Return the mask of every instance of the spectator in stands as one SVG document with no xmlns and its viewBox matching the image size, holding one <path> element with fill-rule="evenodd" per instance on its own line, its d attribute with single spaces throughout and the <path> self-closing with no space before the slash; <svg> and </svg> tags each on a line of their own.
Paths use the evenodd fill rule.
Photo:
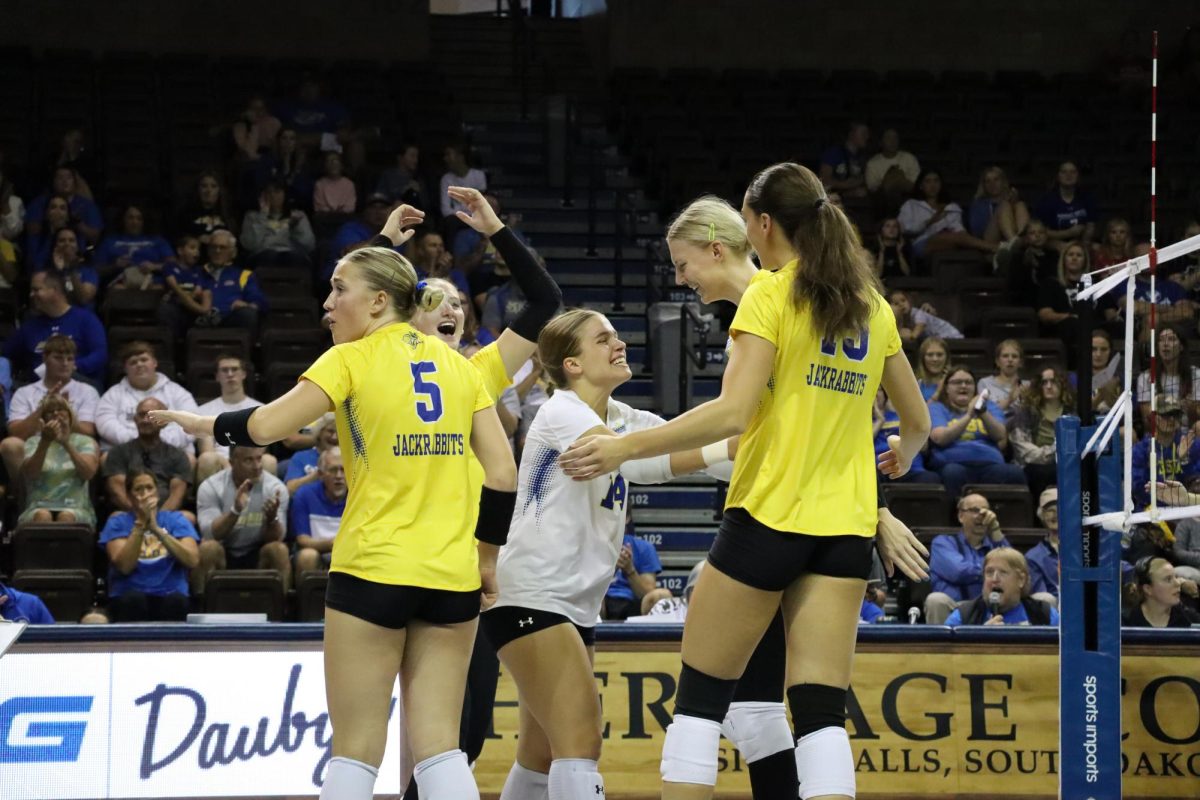
<svg viewBox="0 0 1200 800">
<path fill-rule="evenodd" d="M 49 396 L 59 396 L 70 403 L 74 412 L 74 425 L 71 431 L 91 438 L 96 436 L 95 415 L 99 397 L 97 390 L 89 384 L 74 379 L 76 346 L 73 340 L 65 335 L 52 335 L 47 339 L 42 352 L 45 374 L 42 379 L 22 386 L 13 395 L 8 417 L 8 437 L 0 443 L 0 450 L 10 478 L 16 480 L 21 462 L 25 456 L 25 441 L 36 435 L 42 425 L 41 416 L 42 402 Z"/>
<path fill-rule="evenodd" d="M 323 175 L 315 183 L 313 194 L 313 209 L 316 214 L 353 214 L 356 208 L 357 191 L 353 181 L 344 175 L 344 163 L 340 152 L 330 151 L 323 155 Z"/>
<path fill-rule="evenodd" d="M 935 395 L 944 380 L 949 360 L 949 352 L 945 341 L 937 337 L 927 337 L 921 343 L 918 350 L 915 372 L 923 397 L 928 401 Z"/>
<path fill-rule="evenodd" d="M 191 482 L 192 470 L 188 457 L 183 450 L 164 441 L 159 427 L 148 416 L 149 411 L 167 409 L 166 405 L 157 397 L 147 397 L 137 404 L 134 416 L 137 433 L 136 437 L 109 450 L 103 464 L 103 474 L 110 504 L 118 510 L 133 511 L 134 505 L 126 490 L 126 476 L 133 471 L 145 471 L 154 476 L 158 491 L 158 507 L 163 510 L 181 511 Z M 194 522 L 194 517 L 188 511 L 183 513 Z"/>
<path fill-rule="evenodd" d="M 70 228 L 63 228 L 56 232 L 54 239 L 54 246 L 48 262 L 40 268 L 58 273 L 61 277 L 69 301 L 73 304 L 90 309 L 94 309 L 94 303 L 99 287 L 99 277 L 95 269 L 86 263 L 81 253 L 76 232 Z"/>
<path fill-rule="evenodd" d="M 328 411 L 312 426 L 315 438 L 314 447 L 296 452 L 289 461 L 284 478 L 289 495 L 295 494 L 301 487 L 318 481 L 321 477 L 318 467 L 321 453 L 339 444 L 334 414 Z"/>
<path fill-rule="evenodd" d="M 95 474 L 99 466 L 96 442 L 90 437 L 74 432 L 75 418 L 70 403 L 59 395 L 49 395 L 40 404 L 41 429 L 25 442 L 25 458 L 19 470 L 25 486 L 25 507 L 17 522 L 22 523 L 76 522 L 95 526 L 95 515 L 89 495 L 88 483 Z"/>
<path fill-rule="evenodd" d="M 232 412 L 260 406 L 261 402 L 246 394 L 245 383 L 247 376 L 246 362 L 240 356 L 230 353 L 223 353 L 218 356 L 215 366 L 215 378 L 220 388 L 220 396 L 199 406 L 198 414 L 215 416 L 221 413 Z M 211 436 L 199 437 L 197 443 L 200 454 L 197 464 L 197 485 L 201 484 L 214 473 L 229 467 L 229 446 L 218 442 Z M 275 474 L 277 465 L 276 458 L 268 453 L 263 455 L 263 467 L 268 473 Z"/>
<path fill-rule="evenodd" d="M 1136 394 L 1143 423 L 1148 427 L 1150 418 L 1150 391 L 1176 398 L 1183 408 L 1189 421 L 1193 423 L 1200 419 L 1200 368 L 1190 364 L 1187 357 L 1187 339 L 1183 328 L 1175 324 L 1167 324 L 1159 327 L 1156 337 L 1157 355 L 1155 382 L 1151 387 L 1149 369 L 1142 371 L 1138 378 Z"/>
<path fill-rule="evenodd" d="M 445 249 L 443 237 L 436 231 L 426 227 L 418 232 L 411 241 L 409 249 L 410 260 L 416 270 L 419 279 L 438 278 L 447 280 L 463 292 L 469 292 L 470 288 L 466 276 L 461 270 L 454 268 L 454 257 Z"/>
<path fill-rule="evenodd" d="M 309 571 L 328 571 L 334 542 L 346 505 L 347 487 L 340 447 L 333 446 L 321 452 L 316 473 L 320 480 L 304 485 L 294 493 L 289 510 L 290 534 L 296 545 L 294 561 L 294 579 L 297 586 L 303 573 Z"/>
<path fill-rule="evenodd" d="M 865 151 L 870 139 L 869 126 L 860 122 L 852 122 L 849 127 L 846 139 L 843 144 L 830 146 L 821 156 L 818 176 L 828 191 L 836 191 L 846 198 L 861 198 L 868 194 L 864 176 L 865 170 Z"/>
<path fill-rule="evenodd" d="M 1012 242 L 1024 231 L 1030 220 L 1029 210 L 1010 183 L 1003 169 L 993 165 L 983 170 L 976 193 L 968 212 L 968 229 L 973 236 L 990 243 Z"/>
<path fill-rule="evenodd" d="M 197 320 L 197 324 L 219 327 L 237 327 L 249 329 L 252 333 L 256 330 L 260 316 L 267 311 L 267 301 L 252 271 L 236 265 L 237 241 L 232 232 L 221 230 L 213 233 L 208 247 L 209 261 L 203 268 L 209 279 L 212 296 L 212 309 L 208 315 Z"/>
<path fill-rule="evenodd" d="M 398 149 L 394 166 L 382 171 L 376 183 L 374 192 L 383 195 L 393 204 L 405 203 L 430 213 L 434 210 L 434 204 L 429 196 L 428 188 L 419 171 L 419 148 L 415 142 L 405 141 Z"/>
<path fill-rule="evenodd" d="M 229 198 L 218 173 L 210 170 L 201 173 L 197 179 L 193 197 L 188 199 L 177 227 L 182 233 L 197 238 L 202 245 L 208 245 L 213 233 L 219 230 L 235 231 L 236 225 Z"/>
<path fill-rule="evenodd" d="M 262 154 L 268 153 L 274 146 L 282 127 L 282 122 L 269 111 L 262 95 L 255 92 L 248 99 L 245 108 L 231 127 L 231 134 L 240 160 L 251 162 L 257 162 Z"/>
<path fill-rule="evenodd" d="M 1056 281 L 1059 253 L 1048 245 L 1048 232 L 1046 227 L 1040 220 L 1034 219 L 1029 222 L 1021 239 L 1014 247 L 1009 259 L 1009 292 L 1012 297 L 1022 299 L 1036 307 L 1037 288 L 1042 282 Z"/>
<path fill-rule="evenodd" d="M 350 116 L 346 108 L 334 100 L 322 97 L 321 86 L 317 79 L 311 76 L 304 76 L 300 84 L 297 97 L 277 102 L 274 107 L 275 113 L 284 127 L 296 131 L 314 146 L 321 141 L 321 134 L 334 134 L 349 124 Z"/>
<path fill-rule="evenodd" d="M 24 622 L 30 624 L 54 624 L 55 620 L 43 601 L 34 594 L 17 590 L 0 582 L 0 619 L 6 620 L 10 622 Z"/>
<path fill-rule="evenodd" d="M 604 596 L 603 618 L 609 621 L 623 621 L 631 616 L 646 615 L 657 602 L 672 596 L 668 589 L 657 587 L 657 576 L 662 572 L 662 566 L 654 545 L 632 534 L 634 524 L 630 520 L 626 526 L 613 580 Z"/>
<path fill-rule="evenodd" d="M 1177 281 L 1189 291 L 1189 297 L 1195 302 L 1197 287 L 1200 283 L 1200 251 L 1194 251 L 1176 260 L 1181 263 L 1171 275 L 1172 280 Z M 1181 239 L 1191 239 L 1200 235 L 1200 221 L 1190 220 L 1184 228 Z"/>
<path fill-rule="evenodd" d="M 1019 466 L 1004 461 L 1003 450 L 1007 443 L 1007 432 L 1003 420 L 1003 412 L 984 393 L 977 394 L 975 377 L 967 368 L 957 367 L 948 372 L 941 388 L 930 403 L 932 430 L 930 436 L 930 467 L 938 472 L 950 496 L 957 497 L 967 483 L 1025 484 L 1025 474 Z"/>
<path fill-rule="evenodd" d="M 1179 572 L 1180 576 L 1200 583 L 1200 518 L 1194 517 L 1179 521 L 1174 530 L 1174 541 L 1170 543 L 1169 559 Z M 1159 502 L 1164 503 L 1170 499 L 1162 489 L 1160 483 Z M 1183 489 L 1183 485 L 1173 481 L 1170 485 Z M 1199 482 L 1194 478 L 1190 484 L 1194 486 Z"/>
<path fill-rule="evenodd" d="M 900 139 L 896 129 L 888 128 L 883 131 L 880 141 L 881 151 L 872 157 L 866 164 L 864 177 L 866 189 L 880 198 L 882 207 L 889 213 L 894 213 L 904 199 L 908 197 L 920 172 L 920 166 L 916 157 L 911 153 L 900 149 Z"/>
<path fill-rule="evenodd" d="M 327 282 L 331 276 L 337 260 L 354 248 L 369 241 L 383 226 L 387 219 L 392 207 L 391 203 L 385 195 L 376 193 L 367 197 L 361 212 L 361 218 L 348 220 L 339 227 L 331 243 L 331 257 L 324 265 L 321 277 L 322 281 Z M 394 248 L 399 252 L 403 249 L 398 246 Z"/>
<path fill-rule="evenodd" d="M 901 339 L 905 341 L 914 342 L 930 337 L 945 339 L 963 339 L 962 333 L 950 323 L 921 308 L 914 308 L 906 292 L 899 290 L 892 290 L 887 293 L 887 299 L 894 312 Z"/>
<path fill-rule="evenodd" d="M 985 556 L 993 549 L 1010 546 L 1003 533 L 998 519 L 983 494 L 973 493 L 958 498 L 956 506 L 961 531 L 954 534 L 945 534 L 934 537 L 930 547 L 929 572 L 932 591 L 924 601 L 925 621 L 929 624 L 943 624 L 959 603 L 980 595 L 983 588 L 983 568 Z"/>
<path fill-rule="evenodd" d="M 958 606 L 945 621 L 946 626 L 955 627 L 961 625 L 1059 625 L 1059 616 L 1055 603 L 1030 595 L 1031 588 L 1029 570 L 1025 556 L 1013 548 L 1003 546 L 992 549 L 984 556 L 982 594 Z"/>
<path fill-rule="evenodd" d="M 1156 320 L 1159 324 L 1177 322 L 1190 327 L 1194 320 L 1196 305 L 1188 296 L 1187 290 L 1178 282 L 1167 279 L 1158 279 L 1155 283 L 1155 290 L 1152 295 L 1150 277 L 1148 271 L 1142 271 L 1135 276 L 1135 308 L 1136 324 L 1140 341 L 1148 340 L 1149 330 L 1149 318 L 1151 306 L 1156 306 Z M 1144 243 L 1135 246 L 1135 256 L 1142 256 L 1149 253 L 1149 245 Z"/>
<path fill-rule="evenodd" d="M 882 387 L 877 392 L 876 399 L 873 408 L 873 423 L 875 450 L 877 456 L 889 449 L 888 435 L 899 435 L 899 415 Z M 899 482 L 924 483 L 941 483 L 940 476 L 926 469 L 922 453 L 918 453 L 912 460 L 909 472 L 894 481 Z"/>
<path fill-rule="evenodd" d="M 506 434 L 512 439 L 517 453 L 523 450 L 526 434 L 541 407 L 549 398 L 548 385 L 545 379 L 543 367 L 534 356 L 521 366 L 513 376 L 513 383 L 504 390 L 496 407 Z"/>
<path fill-rule="evenodd" d="M 1150 500 L 1147 485 L 1150 479 L 1150 451 L 1152 446 L 1156 454 L 1158 479 L 1162 481 L 1177 481 L 1183 483 L 1200 474 L 1200 440 L 1188 432 L 1184 423 L 1184 411 L 1179 398 L 1169 395 L 1159 394 L 1154 437 L 1148 434 L 1133 446 L 1132 461 L 1132 492 L 1135 505 L 1141 508 L 1147 506 Z"/>
<path fill-rule="evenodd" d="M 1175 549 L 1176 540 L 1170 522 L 1160 521 L 1156 523 L 1145 523 L 1135 526 L 1126 546 L 1122 550 L 1122 564 L 1133 564 L 1146 557 L 1163 558 L 1172 564 L 1177 575 L 1183 583 L 1184 594 L 1193 602 L 1200 596 L 1200 588 L 1196 585 L 1200 578 L 1200 569 L 1189 566 L 1179 558 L 1179 552 Z M 1168 481 L 1157 485 L 1180 486 L 1179 481 Z M 1199 483 L 1194 476 L 1188 483 L 1194 486 Z M 1123 566 L 1123 575 L 1128 575 Z"/>
<path fill-rule="evenodd" d="M 1048 244 L 1053 249 L 1060 250 L 1069 243 L 1082 240 L 1086 248 L 1093 239 L 1097 211 L 1092 197 L 1079 189 L 1079 170 L 1074 162 L 1064 161 L 1059 166 L 1055 180 L 1047 194 L 1037 203 L 1034 214 L 1047 228 Z"/>
<path fill-rule="evenodd" d="M 456 211 L 468 211 L 463 205 L 451 197 L 448 190 L 451 186 L 471 188 L 486 193 L 488 185 L 486 174 L 482 170 L 470 166 L 465 150 L 461 145 L 454 144 L 444 147 L 443 158 L 446 172 L 442 175 L 439 186 L 440 212 L 445 221 L 451 221 L 446 233 L 453 233 L 462 228 L 455 215 Z"/>
<path fill-rule="evenodd" d="M 1046 530 L 1046 537 L 1027 552 L 1025 556 L 1029 569 L 1030 591 L 1036 595 L 1042 593 L 1053 597 L 1057 608 L 1060 577 L 1058 515 L 1057 509 L 1058 493 L 1056 486 L 1050 486 L 1042 491 L 1039 496 L 1037 511 L 1037 517 Z"/>
<path fill-rule="evenodd" d="M 1065 413 L 1069 413 L 1075 398 L 1066 375 L 1057 365 L 1042 368 L 1037 385 L 1028 387 L 1025 391 L 1018 411 L 1009 424 L 1009 431 L 1015 463 L 1024 469 L 1032 495 L 1037 495 L 1057 481 L 1056 467 L 1055 422 Z"/>
<path fill-rule="evenodd" d="M 1003 413 L 1006 422 L 1011 420 L 1020 404 L 1021 392 L 1030 382 L 1020 379 L 1020 371 L 1023 366 L 1023 347 L 1017 339 L 1005 339 L 995 346 L 994 363 L 998 372 L 979 380 L 979 390 L 988 392 L 989 399 L 997 405 Z"/>
<path fill-rule="evenodd" d="M 282 482 L 262 469 L 263 448 L 236 446 L 231 449 L 231 467 L 210 477 L 201 485 L 196 497 L 202 540 L 200 547 L 200 565 L 193 588 L 202 588 L 213 569 L 275 569 L 281 575 L 286 590 L 290 582 L 291 572 L 287 547 L 284 543 L 287 526 L 288 493 Z"/>
<path fill-rule="evenodd" d="M 1116 401 L 1122 392 L 1121 377 L 1118 373 L 1122 355 L 1113 353 L 1112 339 L 1104 329 L 1097 329 L 1092 331 L 1092 381 L 1091 385 L 1092 395 L 1092 408 L 1097 413 L 1106 413 Z"/>
<path fill-rule="evenodd" d="M 906 277 L 912 274 L 910 266 L 904 254 L 903 241 L 899 221 L 892 217 L 883 220 L 879 228 L 877 248 L 875 254 L 875 273 L 885 284 L 889 278 Z"/>
<path fill-rule="evenodd" d="M 315 244 L 315 238 L 307 216 L 302 210 L 290 208 L 284 184 L 276 180 L 270 180 L 260 195 L 258 210 L 246 212 L 242 226 L 241 241 L 243 248 L 250 257 L 249 265 L 253 267 L 268 265 L 309 268 Z"/>
<path fill-rule="evenodd" d="M 47 165 L 48 169 L 57 169 L 61 167 L 68 167 L 74 170 L 76 179 L 76 191 L 86 198 L 95 199 L 89 184 L 95 182 L 97 176 L 96 161 L 93 150 L 88 149 L 84 130 L 78 127 L 70 127 L 64 131 L 59 141 L 59 148 Z"/>
<path fill-rule="evenodd" d="M 1082 287 L 1081 282 L 1083 274 L 1088 270 L 1088 251 L 1081 243 L 1071 243 L 1061 248 L 1057 279 L 1040 281 L 1038 289 L 1037 310 L 1040 329 L 1043 336 L 1060 339 L 1066 344 L 1069 353 L 1073 352 L 1078 336 L 1078 315 L 1075 309 L 1075 299 Z"/>
<path fill-rule="evenodd" d="M 55 245 L 57 233 L 64 229 L 78 230 L 78 221 L 72 217 L 69 205 L 69 199 L 64 195 L 52 195 L 47 201 L 42 225 L 38 233 L 28 232 L 24 250 L 24 261 L 28 271 L 34 271 L 43 267 L 49 262 Z"/>
<path fill-rule="evenodd" d="M 998 246 L 976 237 L 965 230 L 962 219 L 963 215 L 961 207 L 950 199 L 939 172 L 927 168 L 920 175 L 914 187 L 912 195 L 900 208 L 898 219 L 905 234 L 909 238 L 914 256 L 922 260 L 935 253 L 955 249 L 973 249 L 994 254 Z"/>
<path fill-rule="evenodd" d="M 2 354 L 11 361 L 19 373 L 32 372 L 42 362 L 41 353 L 46 340 L 53 334 L 65 334 L 77 344 L 76 365 L 79 372 L 97 386 L 102 386 L 107 362 L 107 342 L 103 326 L 93 311 L 69 304 L 60 274 L 53 272 L 38 272 L 31 276 L 30 293 L 33 310 L 14 334 L 5 341 Z"/>
<path fill-rule="evenodd" d="M 183 341 L 187 331 L 197 319 L 208 317 L 212 310 L 213 290 L 211 276 L 199 265 L 200 255 L 200 243 L 198 238 L 185 234 L 177 241 L 175 260 L 166 264 L 163 275 L 167 293 L 157 311 L 158 321 L 172 331 L 176 340 Z"/>
<path fill-rule="evenodd" d="M 314 181 L 309 169 L 305 149 L 300 147 L 298 134 L 294 129 L 285 127 L 278 134 L 273 153 L 261 158 L 258 163 L 256 192 L 262 189 L 269 180 L 277 180 L 285 186 L 289 200 L 293 206 L 311 211 Z"/>
<path fill-rule="evenodd" d="M 160 509 L 155 477 L 146 471 L 130 470 L 125 479 L 126 494 L 133 502 L 133 509 L 112 515 L 101 532 L 99 542 L 104 547 L 110 562 L 108 590 L 109 601 L 108 612 L 113 622 L 162 621 L 185 621 L 189 608 L 188 571 L 199 564 L 198 535 L 191 521 L 179 513 Z"/>
<path fill-rule="evenodd" d="M 458 307 L 463 311 L 463 333 L 459 345 L 459 351 L 468 358 L 480 349 L 497 340 L 487 329 L 481 326 L 474 305 L 468 295 L 460 290 L 458 294 Z"/>
<path fill-rule="evenodd" d="M 122 233 L 107 236 L 94 254 L 93 261 L 96 268 L 105 279 L 116 277 L 116 285 L 129 289 L 161 289 L 163 285 L 163 270 L 166 265 L 175 260 L 175 253 L 164 237 L 147 233 L 144 212 L 138 204 L 127 204 L 122 213 Z"/>
<path fill-rule="evenodd" d="M 484 301 L 481 319 L 482 326 L 487 329 L 491 336 L 498 337 L 525 308 L 527 301 L 520 287 L 511 279 L 489 290 Z"/>
<path fill-rule="evenodd" d="M 196 412 L 197 407 L 193 395 L 184 388 L 158 371 L 157 355 L 153 345 L 144 341 L 134 340 L 124 345 L 118 354 L 125 376 L 102 395 L 96 410 L 96 422 L 101 442 L 105 450 L 140 437 L 141 427 L 137 420 L 137 412 L 142 401 L 152 397 L 162 401 L 164 408 Z M 165 443 L 191 454 L 195 439 L 173 423 L 162 430 L 162 438 Z"/>
<path fill-rule="evenodd" d="M 1091 253 L 1091 260 L 1093 269 L 1099 269 L 1124 263 L 1133 257 L 1133 244 L 1128 221 L 1120 217 L 1113 217 L 1106 222 L 1102 241 L 1093 245 Z"/>
<path fill-rule="evenodd" d="M 1123 624 L 1132 627 L 1187 628 L 1200 622 L 1200 616 L 1182 604 L 1183 581 L 1177 576 L 1175 567 L 1164 558 L 1147 556 L 1136 561 L 1134 569 L 1135 583 L 1126 585 L 1124 598 L 1128 611 Z"/>
<path fill-rule="evenodd" d="M 29 204 L 26 213 L 26 227 L 30 236 L 42 235 L 48 203 L 51 197 L 56 195 L 64 197 L 67 201 L 71 219 L 74 221 L 74 226 L 90 246 L 98 242 L 103 223 L 101 213 L 95 202 L 79 191 L 78 176 L 71 166 L 60 166 L 55 168 L 50 189 L 37 197 Z"/>
<path fill-rule="evenodd" d="M 25 205 L 21 197 L 17 194 L 10 170 L 5 166 L 5 153 L 0 146 L 0 239 L 4 239 L 14 243 L 24 230 L 26 212 Z"/>
<path fill-rule="evenodd" d="M 10 241 L 0 236 L 0 289 L 11 289 L 17 281 L 19 273 L 19 262 L 16 249 Z"/>
</svg>

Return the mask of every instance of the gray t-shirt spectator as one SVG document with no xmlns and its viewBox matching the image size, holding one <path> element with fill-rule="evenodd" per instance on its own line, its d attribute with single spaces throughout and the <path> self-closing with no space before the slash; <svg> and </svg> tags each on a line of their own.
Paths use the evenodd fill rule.
<svg viewBox="0 0 1200 800">
<path fill-rule="evenodd" d="M 485 300 L 481 320 L 481 324 L 497 335 L 508 327 L 524 310 L 527 304 L 527 300 L 519 287 L 512 280 L 490 290 Z"/>
<path fill-rule="evenodd" d="M 102 473 L 106 479 L 115 475 L 126 475 L 132 468 L 148 471 L 154 476 L 157 485 L 160 505 L 169 497 L 171 479 L 178 478 L 190 484 L 192 477 L 192 471 L 187 457 L 181 449 L 161 441 L 149 448 L 145 448 L 137 438 L 114 447 L 110 450 Z"/>
<path fill-rule="evenodd" d="M 1174 564 L 1178 566 L 1186 566 L 1200 569 L 1200 518 L 1188 518 L 1178 524 L 1175 530 L 1175 541 L 1173 546 Z"/>
<path fill-rule="evenodd" d="M 262 545 L 261 535 L 263 519 L 262 510 L 265 498 L 277 494 L 281 497 L 277 516 L 286 537 L 288 514 L 288 494 L 285 484 L 277 478 L 264 471 L 260 479 L 251 489 L 248 503 L 233 530 L 222 542 L 228 555 L 238 557 L 257 551 Z M 211 476 L 200 486 L 197 496 L 197 508 L 200 531 L 204 540 L 211 540 L 214 521 L 233 508 L 237 488 L 232 479 L 232 469 L 226 469 Z"/>
</svg>

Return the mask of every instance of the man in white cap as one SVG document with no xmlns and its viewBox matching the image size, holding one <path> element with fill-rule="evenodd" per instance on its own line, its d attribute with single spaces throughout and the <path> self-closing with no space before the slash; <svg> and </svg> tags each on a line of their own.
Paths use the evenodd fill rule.
<svg viewBox="0 0 1200 800">
<path fill-rule="evenodd" d="M 1037 516 L 1046 530 L 1046 537 L 1039 544 L 1032 548 L 1025 554 L 1029 569 L 1030 585 L 1033 596 L 1037 599 L 1057 606 L 1059 591 L 1059 541 L 1057 505 L 1058 497 L 1057 487 L 1049 487 L 1042 492 L 1038 500 Z"/>
</svg>

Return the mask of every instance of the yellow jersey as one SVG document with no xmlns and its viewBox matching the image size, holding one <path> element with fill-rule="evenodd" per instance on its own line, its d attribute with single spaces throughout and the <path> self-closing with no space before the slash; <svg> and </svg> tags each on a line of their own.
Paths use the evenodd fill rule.
<svg viewBox="0 0 1200 800">
<path fill-rule="evenodd" d="M 470 477 L 472 414 L 494 404 L 484 387 L 480 371 L 438 338 L 424 335 L 406 323 L 395 323 L 357 341 L 337 345 L 324 353 L 301 377 L 319 386 L 333 401 L 348 485 L 347 501 L 332 554 L 331 569 L 380 583 L 469 592 L 480 587 L 474 532 L 480 493 Z"/>
<path fill-rule="evenodd" d="M 503 391 L 512 384 L 512 379 L 508 375 L 496 341 L 492 342 L 474 353 L 469 359 L 470 363 L 477 368 L 483 379 L 484 387 L 494 402 L 498 402 Z"/>
<path fill-rule="evenodd" d="M 891 307 L 877 294 L 876 307 L 864 332 L 838 342 L 822 341 L 807 310 L 797 310 L 791 297 L 797 264 L 794 260 L 778 271 L 757 273 L 743 297 L 730 328 L 733 338 L 750 333 L 776 345 L 773 373 L 757 410 L 740 443 L 725 507 L 746 509 L 758 522 L 776 530 L 814 535 L 874 535 L 877 523 L 877 496 L 871 411 L 886 357 L 899 352 L 901 343 Z"/>
</svg>

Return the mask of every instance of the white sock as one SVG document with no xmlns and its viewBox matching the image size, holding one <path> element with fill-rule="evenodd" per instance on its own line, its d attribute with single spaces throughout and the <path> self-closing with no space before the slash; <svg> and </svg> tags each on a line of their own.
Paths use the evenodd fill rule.
<svg viewBox="0 0 1200 800">
<path fill-rule="evenodd" d="M 604 783 L 596 761 L 587 759 L 554 759 L 551 764 L 549 775 L 549 800 L 601 800 L 604 796 Z"/>
<path fill-rule="evenodd" d="M 842 795 L 854 798 L 856 788 L 854 760 L 846 728 L 827 727 L 818 730 L 800 738 L 795 748 L 797 769 L 800 786 L 799 796 L 802 800 L 825 795 Z"/>
<path fill-rule="evenodd" d="M 359 761 L 342 757 L 333 757 L 329 763 L 325 779 L 320 794 L 320 800 L 371 800 L 377 775 L 377 769 Z"/>
<path fill-rule="evenodd" d="M 548 800 L 548 774 L 527 769 L 514 762 L 506 780 L 500 795 L 500 800 Z"/>
<path fill-rule="evenodd" d="M 465 754 L 461 750 L 455 749 L 431 757 L 417 764 L 414 770 L 414 778 L 417 782 L 422 800 L 479 800 L 479 792 Z"/>
</svg>

